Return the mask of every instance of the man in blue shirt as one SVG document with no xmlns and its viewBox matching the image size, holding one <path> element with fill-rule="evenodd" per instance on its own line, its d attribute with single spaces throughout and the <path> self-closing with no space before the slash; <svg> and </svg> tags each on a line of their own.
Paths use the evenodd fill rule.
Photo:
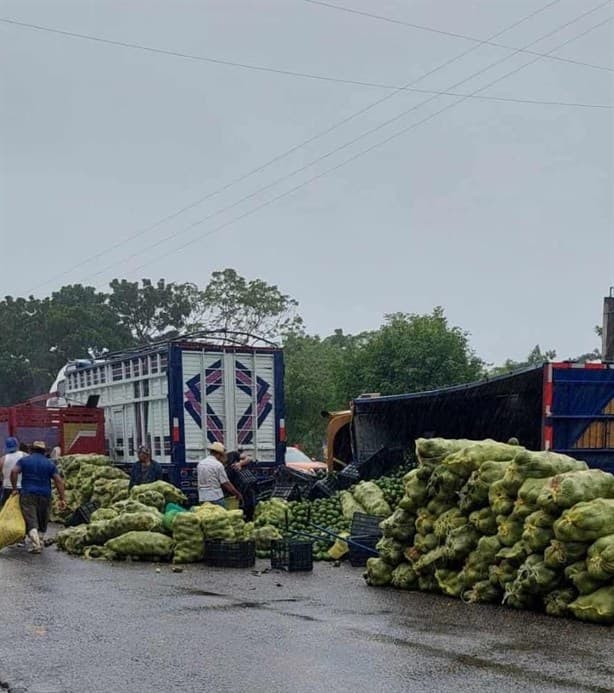
<svg viewBox="0 0 614 693">
<path fill-rule="evenodd" d="M 51 481 L 53 481 L 59 496 L 59 505 L 61 510 L 66 507 L 64 491 L 64 483 L 58 472 L 56 465 L 44 455 L 46 447 L 44 442 L 36 441 L 31 446 L 31 454 L 20 459 L 11 471 L 11 481 L 14 494 L 19 493 L 17 486 L 18 477 L 21 473 L 21 481 L 20 504 L 25 521 L 27 534 L 31 541 L 30 553 L 40 553 L 43 547 L 44 535 L 48 525 L 51 501 Z"/>
</svg>

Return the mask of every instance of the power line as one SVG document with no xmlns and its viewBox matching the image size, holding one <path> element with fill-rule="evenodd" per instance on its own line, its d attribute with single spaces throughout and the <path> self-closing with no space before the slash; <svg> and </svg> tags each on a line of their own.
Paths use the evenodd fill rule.
<svg viewBox="0 0 614 693">
<path fill-rule="evenodd" d="M 226 191 L 230 188 L 261 172 L 276 163 L 318 140 L 397 95 L 403 90 L 400 88 L 395 91 L 383 96 L 336 122 L 330 126 L 254 168 L 181 208 L 143 228 L 94 255 L 89 257 L 65 271 L 34 287 L 36 289 L 64 276 L 70 272 L 98 259 L 104 255 L 178 217 L 185 212 Z M 526 22 L 561 2 L 561 0 L 551 0 L 543 6 L 535 10 L 490 36 L 485 41 L 471 47 L 439 64 L 417 78 L 406 83 L 403 88 L 407 88 L 416 84 L 476 51 L 485 43 L 500 36 Z M 460 85 L 456 84 L 453 88 Z"/>
<path fill-rule="evenodd" d="M 117 47 L 143 51 L 151 53 L 247 70 L 277 74 L 287 76 L 366 87 L 373 87 L 381 89 L 396 89 L 398 86 L 375 82 L 346 79 L 329 76 L 245 63 L 169 50 L 135 43 L 109 39 L 89 34 L 85 34 L 58 29 L 41 25 L 27 23 L 7 18 L 0 17 L 0 22 L 5 24 L 54 34 L 67 37 L 80 39 Z"/>
<path fill-rule="evenodd" d="M 264 202 L 236 217 L 221 224 L 210 231 L 187 242 L 134 268 L 135 272 L 152 263 L 181 251 L 206 237 L 213 235 L 233 224 L 290 195 L 317 180 L 341 168 L 376 149 L 428 122 L 439 115 L 453 108 L 466 100 L 470 95 L 465 95 L 435 112 L 368 147 L 330 168 L 313 176 L 292 188 Z M 471 95 L 476 94 L 489 88 L 540 60 L 540 55 L 527 63 L 518 67 L 475 90 Z M 552 52 L 558 50 L 611 21 L 613 17 L 609 17 L 553 48 Z M 559 31 L 567 26 L 600 9 L 604 5 L 600 5 L 555 30 Z M 208 217 L 193 223 L 182 231 L 172 234 L 166 240 L 177 236 L 206 221 Z M 136 253 L 121 261 L 126 262 L 142 253 Z M 107 267 L 90 276 L 98 276 L 111 267 Z M 554 32 L 550 32 L 536 42 L 550 36 Z"/>
<path fill-rule="evenodd" d="M 258 65 L 199 55 L 132 42 L 104 38 L 96 35 L 70 31 L 42 25 L 25 22 L 0 16 L 0 22 L 11 25 L 43 32 L 124 48 L 143 51 L 156 54 L 236 68 L 330 82 L 348 84 L 358 86 L 392 89 L 396 86 L 374 82 L 346 79 L 329 76 Z M 317 0 L 302 0 L 307 3 L 391 23 L 403 25 L 414 29 L 446 36 L 509 50 L 517 50 L 517 48 L 474 37 L 399 20 Z M 522 52 L 552 60 L 604 71 L 614 71 L 611 67 L 593 64 L 581 61 L 528 50 Z"/>
<path fill-rule="evenodd" d="M 171 51 L 115 41 L 110 41 L 96 37 L 53 29 L 0 18 L 0 22 L 30 28 L 38 29 L 67 36 L 93 40 L 129 48 L 138 48 L 144 50 L 219 64 L 251 70 L 269 72 L 295 77 L 326 81 L 357 86 L 371 87 L 395 91 L 406 91 L 424 94 L 438 95 L 461 96 L 462 94 L 444 91 L 412 88 L 411 85 L 401 85 L 333 77 L 328 75 L 322 75 L 240 63 L 179 53 Z M 602 104 L 592 104 L 573 102 L 549 101 L 515 98 L 508 98 L 481 96 L 483 97 L 470 97 L 485 100 L 504 100 L 522 103 L 541 105 L 552 105 L 587 108 L 611 108 L 611 106 Z M 490 41 L 485 41 L 481 43 L 488 45 Z"/>
<path fill-rule="evenodd" d="M 386 16 L 359 10 L 321 0 L 302 0 L 306 3 L 372 19 L 379 21 L 408 27 L 414 29 L 438 34 L 450 37 L 472 41 L 476 42 L 481 40 L 475 37 L 449 31 L 436 29 L 432 27 L 418 24 Z M 524 52 L 534 56 L 545 57 L 549 59 L 605 71 L 614 71 L 614 68 L 606 66 L 592 64 L 577 60 L 544 54 L 529 50 L 525 50 Z M 510 50 L 517 50 L 513 47 L 488 40 L 483 42 L 487 45 Z"/>
</svg>

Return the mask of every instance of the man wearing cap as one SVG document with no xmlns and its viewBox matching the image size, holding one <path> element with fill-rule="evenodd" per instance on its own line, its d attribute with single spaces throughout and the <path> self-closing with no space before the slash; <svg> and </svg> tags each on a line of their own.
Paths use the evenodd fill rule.
<svg viewBox="0 0 614 693">
<path fill-rule="evenodd" d="M 138 450 L 138 460 L 132 466 L 130 476 L 129 489 L 136 485 L 155 482 L 162 479 L 162 468 L 159 463 L 151 458 L 151 452 L 149 448 L 145 446 L 140 446 Z"/>
<path fill-rule="evenodd" d="M 58 472 L 56 464 L 45 456 L 46 446 L 44 442 L 36 441 L 31 446 L 31 454 L 23 457 L 16 463 L 11 471 L 10 478 L 14 494 L 20 493 L 20 505 L 25 520 L 27 533 L 31 542 L 30 553 L 40 553 L 44 543 L 44 535 L 47 530 L 51 500 L 51 481 L 53 481 L 59 496 L 59 506 L 61 510 L 66 507 L 64 491 L 64 483 Z M 21 493 L 17 488 L 18 477 L 21 473 Z"/>
<path fill-rule="evenodd" d="M 0 498 L 0 509 L 12 493 L 12 487 L 10 475 L 13 468 L 21 458 L 26 454 L 19 449 L 19 443 L 17 439 L 13 437 L 8 437 L 5 441 L 5 454 L 0 459 L 0 472 L 3 483 L 2 494 Z M 17 489 L 21 489 L 21 478 L 18 476 L 17 485 Z"/>
<path fill-rule="evenodd" d="M 224 491 L 236 497 L 241 503 L 243 500 L 242 495 L 229 480 L 223 463 L 225 459 L 225 448 L 220 442 L 214 442 L 208 446 L 209 455 L 199 462 L 197 466 L 197 480 L 198 486 L 199 502 L 209 502 L 225 507 Z"/>
</svg>

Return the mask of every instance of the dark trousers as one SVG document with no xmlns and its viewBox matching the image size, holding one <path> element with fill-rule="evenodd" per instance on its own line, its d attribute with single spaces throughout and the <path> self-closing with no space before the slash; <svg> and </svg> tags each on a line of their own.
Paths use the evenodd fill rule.
<svg viewBox="0 0 614 693">
<path fill-rule="evenodd" d="M 12 489 L 2 488 L 2 493 L 0 497 L 0 509 L 2 508 L 12 493 Z"/>
<path fill-rule="evenodd" d="M 46 533 L 49 519 L 51 497 L 34 494 L 21 494 L 20 499 L 21 508 L 26 524 L 26 530 L 28 533 L 33 529 L 37 529 L 42 533 Z"/>
<path fill-rule="evenodd" d="M 255 488 L 253 485 L 248 488 L 242 490 L 243 501 L 243 505 L 242 507 L 246 521 L 250 522 L 253 520 L 256 504 L 256 495 Z"/>
</svg>

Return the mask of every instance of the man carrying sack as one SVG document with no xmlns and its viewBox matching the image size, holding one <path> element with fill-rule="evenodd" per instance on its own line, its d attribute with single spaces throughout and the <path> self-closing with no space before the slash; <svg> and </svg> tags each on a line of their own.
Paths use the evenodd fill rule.
<svg viewBox="0 0 614 693">
<path fill-rule="evenodd" d="M 17 485 L 18 478 L 21 473 L 21 484 L 20 503 L 26 526 L 27 535 L 32 543 L 29 549 L 30 553 L 41 553 L 44 542 L 44 535 L 47 529 L 49 519 L 51 500 L 51 481 L 53 481 L 59 496 L 59 507 L 62 511 L 66 506 L 64 492 L 64 483 L 58 472 L 56 464 L 45 456 L 46 446 L 44 442 L 36 441 L 31 445 L 32 453 L 20 459 L 11 471 L 11 481 L 14 494 L 18 494 Z"/>
</svg>

